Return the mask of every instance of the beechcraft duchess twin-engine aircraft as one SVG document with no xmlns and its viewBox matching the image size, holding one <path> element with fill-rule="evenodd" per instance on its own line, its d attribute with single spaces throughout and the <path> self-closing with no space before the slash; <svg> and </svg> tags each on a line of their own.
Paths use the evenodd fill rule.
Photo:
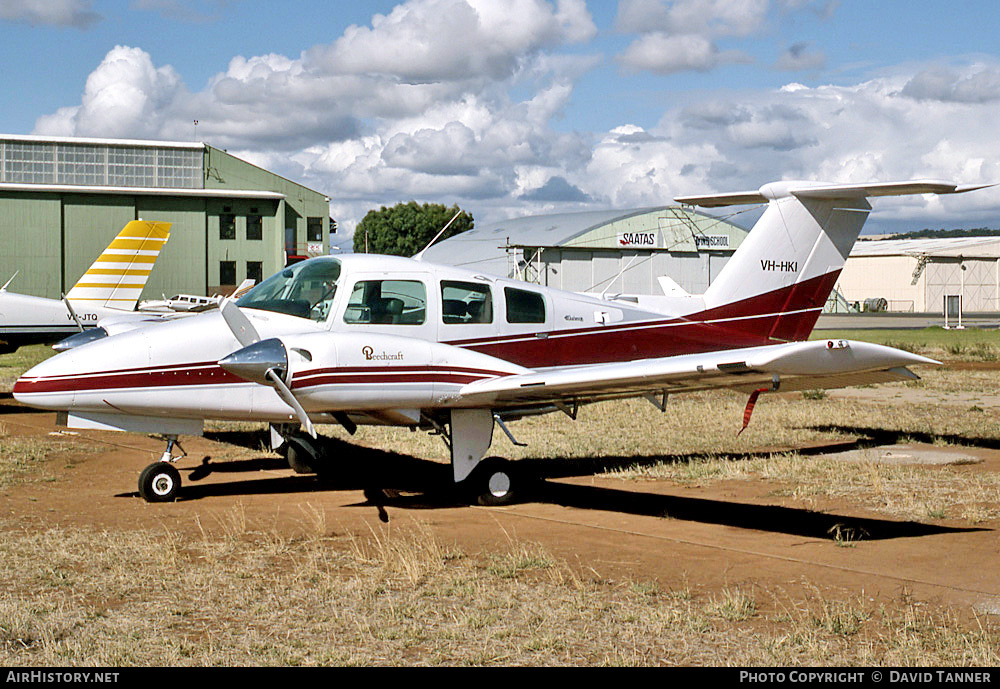
<svg viewBox="0 0 1000 689">
<path fill-rule="evenodd" d="M 134 309 L 154 265 L 169 236 L 170 222 L 129 221 L 67 294 L 64 301 L 8 292 L 6 288 L 10 281 L 0 289 L 0 354 L 12 352 L 24 345 L 57 342 L 70 335 L 97 327 L 100 320 L 128 318 Z"/>
<path fill-rule="evenodd" d="M 785 182 L 768 184 L 756 192 L 680 198 L 679 202 L 707 206 L 768 203 L 767 209 L 706 294 L 607 298 L 563 291 L 407 258 L 362 254 L 314 258 L 282 270 L 236 301 L 226 300 L 218 311 L 132 330 L 72 348 L 32 368 L 14 385 L 14 398 L 31 406 L 66 411 L 69 426 L 164 434 L 168 443 L 162 458 L 141 473 L 139 491 L 147 501 L 173 500 L 181 483 L 171 451 L 179 434 L 201 434 L 204 419 L 237 419 L 270 422 L 274 446 L 284 445 L 291 467 L 306 473 L 324 463 L 314 424 L 339 423 L 352 432 L 357 424 L 394 424 L 441 432 L 450 449 L 454 479 L 485 505 L 511 502 L 518 485 L 511 463 L 498 458 L 483 459 L 497 424 L 510 436 L 505 421 L 558 410 L 575 417 L 579 405 L 605 399 L 644 396 L 663 410 L 669 394 L 724 387 L 750 393 L 746 417 L 760 392 L 825 388 L 913 379 L 909 364 L 937 364 L 931 359 L 884 346 L 842 340 L 806 341 L 868 214 L 872 196 L 970 191 L 949 183 L 920 181 L 861 185 Z"/>
</svg>

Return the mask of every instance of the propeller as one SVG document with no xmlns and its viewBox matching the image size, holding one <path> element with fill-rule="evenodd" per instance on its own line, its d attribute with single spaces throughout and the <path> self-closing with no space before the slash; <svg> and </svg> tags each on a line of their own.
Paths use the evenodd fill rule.
<svg viewBox="0 0 1000 689">
<path fill-rule="evenodd" d="M 62 294 L 62 299 L 70 315 L 81 333 L 84 332 L 84 328 L 73 308 L 70 301 L 67 299 L 65 294 Z"/>
<path fill-rule="evenodd" d="M 218 361 L 221 367 L 239 377 L 249 381 L 272 386 L 280 398 L 294 410 L 297 417 L 311 437 L 317 438 L 317 434 L 310 418 L 285 381 L 285 376 L 288 370 L 288 357 L 284 344 L 277 338 L 262 340 L 253 325 L 232 299 L 226 298 L 221 304 L 220 311 L 226 323 L 243 348 Z"/>
</svg>

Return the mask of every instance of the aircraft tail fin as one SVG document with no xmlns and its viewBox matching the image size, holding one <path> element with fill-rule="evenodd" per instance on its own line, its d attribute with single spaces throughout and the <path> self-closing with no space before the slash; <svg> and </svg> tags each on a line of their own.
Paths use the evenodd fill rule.
<svg viewBox="0 0 1000 689">
<path fill-rule="evenodd" d="M 755 192 L 679 197 L 678 203 L 709 207 L 761 203 L 769 205 L 749 234 L 704 295 L 707 316 L 731 329 L 776 340 L 802 340 L 808 337 L 839 275 L 871 209 L 867 198 L 879 196 L 919 194 L 953 194 L 981 188 L 930 180 L 853 185 L 806 182 L 778 182 L 765 185 Z"/>
<path fill-rule="evenodd" d="M 85 302 L 92 305 L 133 311 L 161 250 L 168 239 L 171 223 L 136 220 L 128 223 L 66 295 L 67 300 Z"/>
<path fill-rule="evenodd" d="M 253 288 L 256 282 L 254 278 L 248 278 L 243 280 L 233 293 L 230 296 L 234 301 L 240 298 Z"/>
</svg>

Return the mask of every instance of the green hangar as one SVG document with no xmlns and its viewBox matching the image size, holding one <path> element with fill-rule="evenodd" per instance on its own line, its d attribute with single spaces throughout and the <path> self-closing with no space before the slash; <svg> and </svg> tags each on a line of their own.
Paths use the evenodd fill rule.
<svg viewBox="0 0 1000 689">
<path fill-rule="evenodd" d="M 178 293 L 207 294 L 226 292 L 248 277 L 260 280 L 299 258 L 328 252 L 331 229 L 329 197 L 202 143 L 0 135 L 0 285 L 19 272 L 10 290 L 54 299 L 69 290 L 129 220 L 172 222 L 170 236 L 143 291 L 145 299 Z"/>
</svg>

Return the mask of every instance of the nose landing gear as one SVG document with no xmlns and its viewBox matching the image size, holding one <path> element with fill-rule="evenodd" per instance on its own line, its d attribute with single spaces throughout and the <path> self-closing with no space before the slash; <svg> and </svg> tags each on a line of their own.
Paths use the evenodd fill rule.
<svg viewBox="0 0 1000 689">
<path fill-rule="evenodd" d="M 175 500 L 181 485 L 181 480 L 179 472 L 172 463 L 187 455 L 175 436 L 166 436 L 167 446 L 159 461 L 149 465 L 141 472 L 138 482 L 138 490 L 141 497 L 148 502 L 170 502 Z M 172 453 L 175 444 L 181 451 L 181 455 L 174 457 Z"/>
</svg>

